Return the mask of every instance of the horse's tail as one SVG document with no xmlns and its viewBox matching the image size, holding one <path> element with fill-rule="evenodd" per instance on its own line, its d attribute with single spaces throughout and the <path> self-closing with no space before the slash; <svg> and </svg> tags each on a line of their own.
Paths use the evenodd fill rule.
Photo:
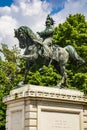
<svg viewBox="0 0 87 130">
<path fill-rule="evenodd" d="M 84 64 L 85 62 L 77 53 L 74 47 L 70 45 L 66 45 L 68 46 L 64 47 L 67 52 L 69 53 L 70 59 L 74 61 L 75 64 L 80 65 Z"/>
</svg>

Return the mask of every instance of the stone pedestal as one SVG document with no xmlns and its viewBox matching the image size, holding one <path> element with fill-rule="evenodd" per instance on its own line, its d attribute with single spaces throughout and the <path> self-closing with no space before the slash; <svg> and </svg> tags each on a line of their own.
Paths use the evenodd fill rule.
<svg viewBox="0 0 87 130">
<path fill-rule="evenodd" d="M 66 89 L 60 89 L 56 88 L 39 86 L 29 85 L 24 85 L 26 86 L 10 91 L 9 95 L 3 99 L 3 102 L 7 105 L 6 118 L 6 130 L 87 130 L 87 98 L 82 92 L 74 90 Z"/>
</svg>

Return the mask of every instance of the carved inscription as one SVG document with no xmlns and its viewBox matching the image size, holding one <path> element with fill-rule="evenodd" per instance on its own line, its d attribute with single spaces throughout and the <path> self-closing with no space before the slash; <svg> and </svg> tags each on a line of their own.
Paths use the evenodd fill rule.
<svg viewBox="0 0 87 130">
<path fill-rule="evenodd" d="M 54 120 L 53 124 L 52 125 L 53 128 L 65 128 L 63 129 L 71 128 L 72 124 L 72 123 L 62 119 L 63 120 Z"/>
<path fill-rule="evenodd" d="M 49 110 L 46 111 L 42 110 L 39 116 L 40 116 L 39 125 L 39 130 L 45 130 L 43 129 L 48 130 L 80 130 L 80 118 L 78 113 L 76 114 L 77 113 L 73 114 L 75 113 L 62 112 L 48 111 Z"/>
</svg>

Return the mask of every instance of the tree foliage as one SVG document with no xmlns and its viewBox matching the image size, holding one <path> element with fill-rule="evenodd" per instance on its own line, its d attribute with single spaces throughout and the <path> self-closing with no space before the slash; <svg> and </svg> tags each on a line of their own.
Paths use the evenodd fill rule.
<svg viewBox="0 0 87 130">
<path fill-rule="evenodd" d="M 18 49 L 14 47 L 11 51 L 7 46 L 8 45 L 2 44 L 2 49 L 0 51 L 1 54 L 2 52 L 5 58 L 5 60 L 2 60 L 1 56 L 0 59 L 0 129 L 3 130 L 5 129 L 5 117 L 6 117 L 5 113 L 6 107 L 3 103 L 2 101 L 4 96 L 8 95 L 10 90 L 14 89 L 17 84 L 18 84 L 19 80 L 19 77 L 18 79 L 19 75 L 17 74 L 16 65 L 16 61 L 18 53 Z"/>
<path fill-rule="evenodd" d="M 44 66 L 39 70 L 37 71 L 36 69 L 35 73 L 33 70 L 30 71 L 28 76 L 27 79 L 29 84 L 34 84 L 42 86 L 56 86 L 56 85 L 59 81 L 61 77 L 62 76 L 58 75 L 56 71 L 53 67 L 53 66 L 50 65 L 49 67 L 45 66 Z"/>
<path fill-rule="evenodd" d="M 55 29 L 55 33 L 53 37 L 56 44 L 60 45 L 62 47 L 66 47 L 64 46 L 70 45 L 74 46 L 78 54 L 86 61 L 85 65 L 82 66 L 78 68 L 79 67 L 77 67 L 73 64 L 69 62 L 67 65 L 67 70 L 69 82 L 71 87 L 73 87 L 79 89 L 84 92 L 87 93 L 87 23 L 85 19 L 85 16 L 81 14 L 77 14 L 73 15 L 69 15 L 69 17 L 67 17 L 65 22 L 63 24 L 59 24 Z"/>
</svg>

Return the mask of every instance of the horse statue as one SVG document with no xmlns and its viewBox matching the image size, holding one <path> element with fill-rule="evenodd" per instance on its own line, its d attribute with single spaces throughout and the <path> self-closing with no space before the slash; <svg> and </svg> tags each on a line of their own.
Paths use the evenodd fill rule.
<svg viewBox="0 0 87 130">
<path fill-rule="evenodd" d="M 49 66 L 47 65 L 52 64 L 57 71 L 61 76 L 61 82 L 56 85 L 61 88 L 62 87 L 68 86 L 67 85 L 67 77 L 66 68 L 66 64 L 68 61 L 69 57 L 79 64 L 82 64 L 86 62 L 77 54 L 77 53 L 74 47 L 70 45 L 67 46 L 63 48 L 53 43 L 53 44 L 49 46 L 51 50 L 51 54 L 47 55 L 46 55 L 45 51 L 46 53 L 43 43 L 33 32 L 29 27 L 26 26 L 22 26 L 17 29 L 14 29 L 15 35 L 15 36 L 19 41 L 19 47 L 22 49 L 26 48 L 25 49 L 25 50 L 24 54 L 20 56 L 20 59 L 24 59 L 26 62 L 24 78 L 23 82 L 24 84 L 26 83 L 26 79 L 28 71 L 29 71 L 31 66 L 36 64 L 37 64 L 37 61 L 42 62 L 43 62 L 43 65 Z"/>
</svg>

